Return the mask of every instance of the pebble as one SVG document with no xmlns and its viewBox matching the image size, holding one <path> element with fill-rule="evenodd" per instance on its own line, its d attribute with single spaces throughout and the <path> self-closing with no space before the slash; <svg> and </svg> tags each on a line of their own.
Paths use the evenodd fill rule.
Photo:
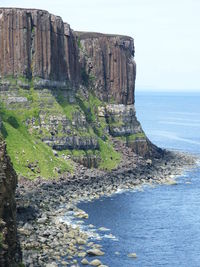
<svg viewBox="0 0 200 267">
<path fill-rule="evenodd" d="M 87 259 L 85 258 L 84 257 L 81 261 L 82 264 L 84 265 L 88 265 L 89 263 Z"/>
<path fill-rule="evenodd" d="M 95 259 L 91 261 L 90 264 L 92 266 L 100 266 L 102 264 L 100 260 L 96 259 Z"/>
<path fill-rule="evenodd" d="M 87 254 L 94 256 L 101 256 L 105 254 L 105 253 L 98 249 L 94 248 L 94 249 L 87 250 Z"/>
<path fill-rule="evenodd" d="M 55 263 L 49 263 L 51 264 L 46 264 L 46 267 L 55 267 L 59 266 Z"/>
<path fill-rule="evenodd" d="M 47 218 L 45 217 L 41 218 L 40 217 L 37 221 L 38 223 L 43 224 L 47 221 Z"/>
<path fill-rule="evenodd" d="M 77 244 L 81 245 L 85 245 L 86 243 L 86 241 L 80 238 L 77 238 L 76 240 Z"/>
<path fill-rule="evenodd" d="M 79 254 L 78 252 L 78 257 L 83 258 L 86 256 L 86 252 L 80 252 Z"/>
<path fill-rule="evenodd" d="M 129 252 L 128 257 L 133 258 L 137 258 L 137 257 L 136 253 L 130 253 Z"/>
</svg>

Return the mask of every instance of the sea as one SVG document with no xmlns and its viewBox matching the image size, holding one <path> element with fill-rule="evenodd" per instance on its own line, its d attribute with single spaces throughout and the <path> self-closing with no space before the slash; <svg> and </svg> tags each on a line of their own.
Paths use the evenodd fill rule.
<svg viewBox="0 0 200 267">
<path fill-rule="evenodd" d="M 110 197 L 105 197 L 89 202 L 80 203 L 78 206 L 89 214 L 89 219 L 84 223 L 84 227 L 89 229 L 90 224 L 94 225 L 96 235 L 91 237 L 91 241 L 101 244 L 106 254 L 98 258 L 104 263 L 111 267 L 156 267 L 160 266 L 173 267 L 196 267 L 200 266 L 200 167 L 199 163 L 196 167 L 183 173 L 177 180 L 177 185 L 159 185 L 154 187 L 146 186 L 139 190 L 118 192 Z M 138 92 L 136 95 L 136 106 L 137 116 L 146 134 L 153 143 L 160 147 L 194 154 L 200 157 L 200 93 L 168 93 Z M 128 253 L 136 253 L 137 257 L 133 258 L 128 257 Z M 103 231 L 97 230 L 103 226 L 108 231 Z"/>
</svg>

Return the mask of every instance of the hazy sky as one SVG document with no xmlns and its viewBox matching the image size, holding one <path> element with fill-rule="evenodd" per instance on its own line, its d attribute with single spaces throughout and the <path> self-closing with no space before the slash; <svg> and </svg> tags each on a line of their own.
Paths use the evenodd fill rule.
<svg viewBox="0 0 200 267">
<path fill-rule="evenodd" d="M 135 58 L 137 65 L 137 77 L 136 86 L 138 90 L 156 90 L 169 91 L 176 90 L 200 91 L 200 0 L 52 0 L 10 0 L 0 1 L 1 7 L 30 7 L 44 9 L 54 14 L 61 16 L 65 22 L 69 23 L 74 30 L 93 31 L 108 33 L 114 33 L 123 34 L 131 36 L 135 39 L 135 47 L 136 53 Z"/>
</svg>

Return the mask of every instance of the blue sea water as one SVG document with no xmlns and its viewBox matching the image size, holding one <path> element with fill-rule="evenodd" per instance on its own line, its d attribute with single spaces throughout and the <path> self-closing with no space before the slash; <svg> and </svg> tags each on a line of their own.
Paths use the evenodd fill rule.
<svg viewBox="0 0 200 267">
<path fill-rule="evenodd" d="M 102 236 L 102 240 L 98 241 L 103 247 L 106 252 L 105 256 L 101 257 L 102 262 L 111 267 L 145 267 L 149 266 L 154 267 L 161 266 L 174 267 L 178 266 L 183 267 L 196 267 L 200 266 L 200 166 L 187 172 L 178 179 L 177 185 L 170 186 L 164 185 L 153 187 L 146 187 L 141 191 L 127 191 L 120 194 L 116 194 L 111 197 L 106 197 L 87 203 L 80 203 L 78 206 L 89 214 L 89 218 L 86 224 L 93 224 L 96 228 L 105 227 L 111 230 L 102 234 L 99 230 L 99 235 Z M 137 116 L 150 140 L 160 147 L 190 152 L 200 155 L 200 94 L 166 93 L 138 93 L 136 96 L 136 104 Z M 126 254 L 134 252 L 138 255 L 136 259 L 129 258 Z M 116 238 L 114 239 L 108 238 L 110 233 Z"/>
</svg>

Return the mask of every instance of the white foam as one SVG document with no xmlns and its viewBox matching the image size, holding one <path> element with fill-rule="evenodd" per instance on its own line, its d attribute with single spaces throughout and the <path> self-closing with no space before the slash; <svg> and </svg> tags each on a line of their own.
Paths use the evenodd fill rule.
<svg viewBox="0 0 200 267">
<path fill-rule="evenodd" d="M 81 232 L 85 233 L 90 239 L 99 240 L 103 239 L 104 238 L 111 239 L 115 241 L 119 241 L 118 240 L 115 236 L 110 233 L 111 234 L 107 234 L 103 233 L 103 231 L 100 233 L 99 234 L 100 230 L 93 228 L 91 229 L 89 225 L 85 224 L 85 222 L 81 220 L 77 220 L 74 216 L 74 212 L 73 211 L 69 211 L 64 215 L 66 216 L 58 217 L 55 219 L 67 225 L 68 225 L 74 229 L 78 227 L 79 228 Z M 106 229 L 110 231 L 110 229 L 104 228 Z"/>
<path fill-rule="evenodd" d="M 196 163 L 200 168 L 200 158 L 197 158 Z"/>
<path fill-rule="evenodd" d="M 115 193 L 116 194 L 121 194 L 127 190 L 120 188 L 118 188 Z"/>
</svg>

